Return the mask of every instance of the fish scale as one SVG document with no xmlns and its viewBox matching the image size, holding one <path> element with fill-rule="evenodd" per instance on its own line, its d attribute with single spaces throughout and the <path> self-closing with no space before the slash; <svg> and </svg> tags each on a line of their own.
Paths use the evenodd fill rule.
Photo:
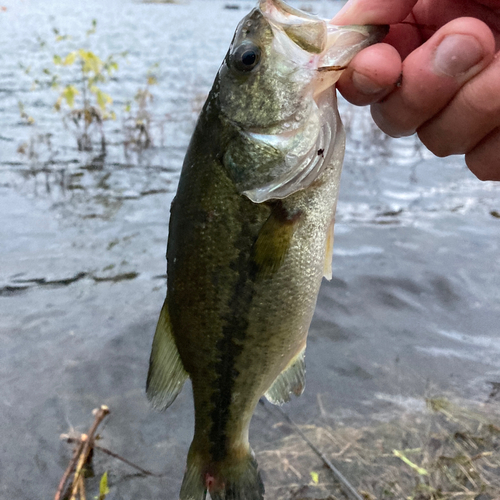
<svg viewBox="0 0 500 500">
<path fill-rule="evenodd" d="M 331 67 L 343 67 L 362 48 L 380 39 L 388 30 L 380 27 L 332 27 L 322 20 L 288 7 L 280 0 L 263 0 L 240 24 L 203 109 L 187 151 L 176 196 L 172 204 L 167 251 L 167 295 L 154 337 L 146 393 L 155 406 L 163 409 L 172 403 L 188 376 L 192 382 L 195 411 L 195 429 L 180 494 L 181 500 L 204 500 L 208 492 L 213 500 L 263 500 L 264 489 L 248 437 L 250 419 L 261 396 L 265 395 L 272 403 L 281 404 L 303 391 L 305 382 L 304 351 L 322 277 L 330 275 L 334 217 L 344 151 L 344 133 L 337 110 L 334 85 L 341 72 Z"/>
</svg>

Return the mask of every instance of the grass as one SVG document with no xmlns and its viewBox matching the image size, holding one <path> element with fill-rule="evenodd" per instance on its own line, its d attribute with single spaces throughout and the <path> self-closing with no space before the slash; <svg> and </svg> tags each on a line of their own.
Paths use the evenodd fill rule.
<svg viewBox="0 0 500 500">
<path fill-rule="evenodd" d="M 407 413 L 391 421 L 365 427 L 340 426 L 335 429 L 327 426 L 310 425 L 300 427 L 306 435 L 341 471 L 365 500 L 498 500 L 500 496 L 500 408 L 498 404 L 454 403 L 444 398 L 426 399 L 427 411 L 420 413 Z M 321 466 L 315 454 L 298 434 L 292 433 L 278 443 L 272 443 L 272 448 L 263 451 L 256 456 L 267 477 L 267 490 L 269 497 L 285 500 L 321 499 L 338 500 L 347 498 L 336 483 L 329 470 Z"/>
</svg>

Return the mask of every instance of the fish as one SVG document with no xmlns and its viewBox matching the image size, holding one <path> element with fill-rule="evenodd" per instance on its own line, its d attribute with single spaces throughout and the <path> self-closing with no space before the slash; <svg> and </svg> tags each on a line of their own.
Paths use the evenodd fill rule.
<svg viewBox="0 0 500 500">
<path fill-rule="evenodd" d="M 255 8 L 240 22 L 197 122 L 184 161 L 176 195 L 171 206 L 167 252 L 167 292 L 153 340 L 146 391 L 151 404 L 162 411 L 172 404 L 187 378 L 191 379 L 195 412 L 194 437 L 188 453 L 186 470 L 180 491 L 180 500 L 204 500 L 209 493 L 211 500 L 263 500 L 265 491 L 255 456 L 249 445 L 249 423 L 261 396 L 278 406 L 303 393 L 305 382 L 305 352 L 307 336 L 323 275 L 331 279 L 334 219 L 346 139 L 337 108 L 335 83 L 357 51 L 385 38 L 388 26 L 335 26 L 324 20 L 293 8 L 281 0 L 260 0 Z"/>
</svg>

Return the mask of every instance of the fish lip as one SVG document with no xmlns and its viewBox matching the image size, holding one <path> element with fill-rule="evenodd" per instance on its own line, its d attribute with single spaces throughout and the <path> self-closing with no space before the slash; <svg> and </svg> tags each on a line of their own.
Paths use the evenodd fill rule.
<svg viewBox="0 0 500 500">
<path fill-rule="evenodd" d="M 327 25 L 327 38 L 326 45 L 323 51 L 319 56 L 317 71 L 325 73 L 345 70 L 354 56 L 366 47 L 373 45 L 382 41 L 388 33 L 390 28 L 389 25 L 356 25 L 340 26 L 329 23 Z"/>
<path fill-rule="evenodd" d="M 338 71 L 342 71 L 346 69 L 347 69 L 348 66 L 344 65 L 333 65 L 331 66 L 320 66 L 315 70 L 318 72 L 323 72 Z"/>
</svg>

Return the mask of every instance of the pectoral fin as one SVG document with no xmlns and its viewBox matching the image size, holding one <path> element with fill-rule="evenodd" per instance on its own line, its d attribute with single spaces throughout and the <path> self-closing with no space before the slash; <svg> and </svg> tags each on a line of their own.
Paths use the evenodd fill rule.
<svg viewBox="0 0 500 500">
<path fill-rule="evenodd" d="M 269 217 L 262 227 L 253 248 L 253 259 L 258 268 L 259 277 L 265 277 L 274 273 L 281 267 L 290 247 L 293 235 L 300 220 L 301 213 L 289 214 L 283 206 L 282 202 L 277 201 Z"/>
<path fill-rule="evenodd" d="M 276 379 L 271 387 L 265 394 L 266 399 L 273 404 L 280 405 L 289 401 L 292 393 L 299 397 L 302 393 L 305 386 L 305 347 L 291 362 L 288 366 Z"/>
<path fill-rule="evenodd" d="M 148 398 L 154 407 L 159 410 L 163 410 L 170 406 L 180 392 L 184 383 L 188 376 L 182 364 L 179 353 L 176 346 L 172 332 L 168 309 L 167 300 L 165 300 L 158 322 L 153 342 L 146 388 L 146 393 Z"/>
</svg>

